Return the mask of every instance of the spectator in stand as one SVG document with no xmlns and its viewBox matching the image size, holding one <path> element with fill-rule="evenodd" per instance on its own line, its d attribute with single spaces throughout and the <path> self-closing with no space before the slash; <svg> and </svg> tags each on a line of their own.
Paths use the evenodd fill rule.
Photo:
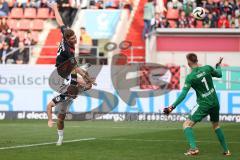
<svg viewBox="0 0 240 160">
<path fill-rule="evenodd" d="M 7 2 L 4 0 L 0 0 L 0 17 L 4 17 L 8 16 L 9 11 L 9 7 Z"/>
<path fill-rule="evenodd" d="M 160 13 L 156 12 L 154 17 L 151 21 L 151 30 L 155 30 L 155 29 L 160 27 L 160 20 L 161 22 L 160 17 Z M 164 26 L 164 28 L 165 28 L 165 27 Z"/>
<path fill-rule="evenodd" d="M 225 1 L 223 5 L 222 3 L 220 6 L 221 14 L 226 14 L 228 17 L 228 15 L 232 15 L 233 10 L 232 6 L 233 7 L 228 1 Z"/>
<path fill-rule="evenodd" d="M 178 20 L 178 28 L 189 28 L 189 25 L 187 17 L 186 18 L 185 13 L 186 12 L 182 11 L 180 12 L 180 16 Z"/>
<path fill-rule="evenodd" d="M 57 3 L 58 1 L 59 8 L 59 12 L 62 18 L 64 24 L 69 25 L 67 26 L 71 26 L 71 22 L 70 18 L 71 20 L 70 15 L 71 17 L 70 11 L 71 13 L 71 7 L 68 0 L 58 0 Z"/>
<path fill-rule="evenodd" d="M 193 10 L 193 8 L 197 7 L 196 6 L 196 3 L 192 1 L 187 0 L 184 4 L 183 2 L 183 11 L 184 11 L 186 16 L 190 16 Z"/>
<path fill-rule="evenodd" d="M 20 40 L 18 35 L 18 31 L 17 30 L 13 30 L 10 36 L 10 40 L 9 38 L 10 42 L 9 40 L 10 47 L 15 48 L 17 48 Z"/>
<path fill-rule="evenodd" d="M 214 2 L 213 4 L 213 0 L 207 0 L 207 2 L 205 1 L 203 1 L 203 7 L 209 11 L 207 12 L 211 12 L 210 13 L 214 11 L 215 7 Z M 218 6 L 218 8 L 219 8 L 219 7 Z"/>
<path fill-rule="evenodd" d="M 14 7 L 22 7 L 24 10 L 25 8 L 30 6 L 30 2 L 29 4 L 28 0 L 16 0 L 15 4 L 14 2 Z"/>
<path fill-rule="evenodd" d="M 30 7 L 36 8 L 40 8 L 41 6 L 41 0 L 30 0 Z"/>
<path fill-rule="evenodd" d="M 233 14 L 235 17 L 240 17 L 240 9 L 239 11 L 240 7 L 239 9 L 236 9 Z"/>
<path fill-rule="evenodd" d="M 184 28 L 188 27 L 192 28 L 197 26 L 198 27 L 202 26 L 201 23 L 197 23 L 200 22 L 195 20 L 194 19 L 191 15 L 192 9 L 196 7 L 197 6 L 201 6 L 206 9 L 207 17 L 203 20 L 203 24 L 204 28 L 230 28 L 228 27 L 235 28 L 239 28 L 239 22 L 238 18 L 240 15 L 240 1 L 232 0 L 201 0 L 203 1 L 197 0 L 199 1 L 191 0 L 183 0 L 183 7 L 179 0 L 172 0 L 167 3 L 167 8 L 170 9 L 179 9 L 179 10 L 182 15 L 182 9 L 185 13 L 186 20 L 184 17 L 178 19 L 178 27 L 180 28 Z M 172 23 L 171 22 L 171 27 L 173 27 Z"/>
<path fill-rule="evenodd" d="M 239 17 L 235 17 L 234 20 L 235 28 L 239 28 L 239 24 L 240 22 L 239 21 Z"/>
<path fill-rule="evenodd" d="M 144 39 L 146 38 L 146 34 L 148 34 L 150 32 L 151 28 L 151 20 L 154 16 L 154 9 L 153 0 L 149 0 L 147 1 L 149 2 L 145 3 L 144 8 L 144 15 L 143 20 L 144 18 L 144 24 L 143 35 L 142 35 Z"/>
<path fill-rule="evenodd" d="M 89 7 L 90 5 L 90 9 L 98 9 L 96 3 L 96 1 L 94 0 L 90 0 Z"/>
<path fill-rule="evenodd" d="M 183 8 L 183 4 L 177 0 L 171 0 L 173 1 L 169 1 L 167 4 L 167 8 L 170 9 L 175 9 L 182 10 Z"/>
<path fill-rule="evenodd" d="M 73 23 L 73 22 L 78 10 L 79 7 L 80 9 L 80 4 L 79 0 L 69 0 L 70 7 L 69 12 L 69 23 L 70 21 L 69 25 L 71 26 Z"/>
<path fill-rule="evenodd" d="M 239 18 L 233 17 L 229 20 L 230 26 L 230 28 L 239 28 L 239 24 L 238 19 Z"/>
<path fill-rule="evenodd" d="M 212 16 L 214 23 L 214 27 L 217 28 L 217 24 L 219 17 L 217 13 L 218 12 L 213 11 L 215 12 L 212 12 Z"/>
<path fill-rule="evenodd" d="M 12 31 L 13 30 L 9 29 L 5 32 L 7 33 L 3 33 L 5 34 L 5 42 L 9 44 L 7 45 L 10 45 L 10 39 L 12 35 Z"/>
<path fill-rule="evenodd" d="M 13 8 L 15 1 L 16 0 L 5 0 L 8 4 L 9 9 L 11 10 Z"/>
<path fill-rule="evenodd" d="M 189 27 L 190 28 L 196 28 L 197 24 L 197 22 L 193 16 L 191 15 L 190 15 L 186 18 L 188 19 Z"/>
<path fill-rule="evenodd" d="M 166 18 L 164 17 L 162 17 L 159 25 L 160 28 L 170 28 L 170 24 Z"/>
<path fill-rule="evenodd" d="M 0 28 L 2 32 L 6 34 L 6 33 L 9 28 L 9 26 L 8 25 L 5 17 L 2 17 L 2 19 L 0 19 Z"/>
<path fill-rule="evenodd" d="M 4 42 L 4 43 L 1 44 L 3 45 L 1 50 L 0 51 L 0 57 L 1 61 L 0 59 L 1 63 L 5 62 L 3 63 L 9 63 L 7 64 L 12 63 L 14 63 L 13 55 L 11 54 L 12 55 L 7 55 L 9 54 L 11 50 L 8 44 L 9 43 Z"/>
<path fill-rule="evenodd" d="M 217 17 L 210 13 L 208 13 L 208 14 L 204 20 L 203 21 L 203 25 L 206 26 L 208 26 L 204 28 L 217 28 Z"/>
<path fill-rule="evenodd" d="M 133 8 L 134 2 L 134 0 L 126 0 L 123 2 L 121 2 L 124 9 L 127 9 L 131 12 Z"/>
<path fill-rule="evenodd" d="M 230 28 L 230 24 L 226 16 L 226 14 L 222 14 L 219 19 L 218 22 L 218 28 Z"/>
<path fill-rule="evenodd" d="M 0 30 L 0 44 L 2 44 L 5 40 L 6 37 L 4 33 L 3 33 L 1 29 Z M 2 45 L 1 46 L 2 48 Z"/>
<path fill-rule="evenodd" d="M 58 0 L 59 10 L 61 16 L 64 23 L 65 24 L 68 26 L 71 26 L 73 22 L 78 9 L 79 6 L 80 8 L 80 2 L 77 2 L 80 0 Z"/>
<path fill-rule="evenodd" d="M 104 2 L 105 6 L 105 8 L 111 8 L 118 9 L 119 7 L 119 2 L 115 0 L 105 0 L 105 4 Z"/>
<path fill-rule="evenodd" d="M 41 2 L 41 7 L 44 8 L 48 8 L 48 3 L 47 5 L 48 0 L 40 0 Z M 50 8 L 50 10 L 51 10 L 51 9 Z"/>
<path fill-rule="evenodd" d="M 88 0 L 80 0 L 80 8 L 83 9 L 87 9 L 89 2 Z"/>
<path fill-rule="evenodd" d="M 164 0 L 156 0 L 155 10 L 156 11 L 154 12 L 163 13 L 167 11 L 164 5 Z"/>
<path fill-rule="evenodd" d="M 104 2 L 101 0 L 100 0 L 95 4 L 96 8 L 94 9 L 104 9 Z"/>
<path fill-rule="evenodd" d="M 82 27 L 80 29 L 80 35 L 81 33 L 80 38 L 80 53 L 78 54 L 85 56 L 89 56 L 91 52 L 92 43 L 93 43 L 91 36 L 86 32 L 86 28 Z"/>
<path fill-rule="evenodd" d="M 27 31 L 23 40 L 25 46 L 29 46 L 34 45 L 37 43 L 34 39 L 32 35 L 31 31 L 28 31 L 28 33 Z"/>
<path fill-rule="evenodd" d="M 26 48 L 25 47 L 23 42 L 21 40 L 19 43 L 19 48 L 14 52 L 13 56 L 16 64 L 28 64 L 29 62 L 29 50 Z"/>
</svg>

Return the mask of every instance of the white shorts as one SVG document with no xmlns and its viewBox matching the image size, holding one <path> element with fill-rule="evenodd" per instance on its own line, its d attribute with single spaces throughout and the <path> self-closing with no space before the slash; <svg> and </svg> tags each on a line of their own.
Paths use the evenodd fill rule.
<svg viewBox="0 0 240 160">
<path fill-rule="evenodd" d="M 69 85 L 71 81 L 71 75 L 69 75 L 66 79 L 61 77 L 58 73 L 57 69 L 55 69 L 50 76 L 49 81 L 49 85 L 51 88 L 59 93 L 63 93 L 66 92 Z"/>
<path fill-rule="evenodd" d="M 55 112 L 57 112 L 59 114 L 67 114 L 65 113 L 69 112 L 70 107 L 73 102 L 73 99 L 71 98 L 62 102 L 60 102 L 56 105 Z"/>
</svg>

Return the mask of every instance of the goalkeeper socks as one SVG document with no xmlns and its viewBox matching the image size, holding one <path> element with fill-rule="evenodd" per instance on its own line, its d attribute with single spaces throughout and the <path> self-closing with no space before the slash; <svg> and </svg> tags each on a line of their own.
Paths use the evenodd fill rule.
<svg viewBox="0 0 240 160">
<path fill-rule="evenodd" d="M 227 152 L 228 150 L 227 144 L 226 144 L 223 132 L 222 132 L 221 128 L 217 128 L 216 130 L 215 128 L 215 132 L 217 136 L 220 143 L 224 150 L 224 152 Z"/>
<path fill-rule="evenodd" d="M 190 145 L 191 150 L 192 149 L 196 149 L 197 147 L 196 146 L 195 139 L 193 133 L 193 131 L 191 127 L 188 127 L 184 129 L 184 133 Z"/>
</svg>

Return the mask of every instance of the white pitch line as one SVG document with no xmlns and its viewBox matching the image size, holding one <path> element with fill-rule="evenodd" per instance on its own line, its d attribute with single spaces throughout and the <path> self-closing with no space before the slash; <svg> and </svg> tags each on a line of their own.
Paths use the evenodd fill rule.
<svg viewBox="0 0 240 160">
<path fill-rule="evenodd" d="M 155 139 L 114 139 L 102 138 L 98 138 L 98 140 L 111 141 L 135 141 L 150 142 L 175 142 L 184 143 L 182 142 L 186 143 L 188 141 L 184 140 L 171 140 Z M 217 141 L 211 141 L 203 140 L 201 141 L 197 141 L 195 142 L 204 143 L 220 143 Z M 226 142 L 230 144 L 230 143 L 233 144 L 240 144 L 240 142 Z"/>
<path fill-rule="evenodd" d="M 36 144 L 22 145 L 15 146 L 5 147 L 1 147 L 0 150 L 12 149 L 21 148 L 33 147 L 37 146 L 41 146 L 53 144 L 56 144 L 56 142 L 49 142 L 45 143 L 40 143 Z M 94 140 L 97 138 L 86 138 L 82 139 L 70 140 L 64 141 L 64 143 L 71 143 L 75 142 L 86 141 Z"/>
</svg>

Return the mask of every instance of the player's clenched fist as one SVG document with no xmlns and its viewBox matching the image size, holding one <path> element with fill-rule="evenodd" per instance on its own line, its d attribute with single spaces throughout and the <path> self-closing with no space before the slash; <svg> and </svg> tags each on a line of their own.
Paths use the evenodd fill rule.
<svg viewBox="0 0 240 160">
<path fill-rule="evenodd" d="M 163 113 L 166 115 L 168 115 L 173 111 L 174 107 L 173 106 L 169 106 L 169 107 L 163 109 Z"/>
</svg>

